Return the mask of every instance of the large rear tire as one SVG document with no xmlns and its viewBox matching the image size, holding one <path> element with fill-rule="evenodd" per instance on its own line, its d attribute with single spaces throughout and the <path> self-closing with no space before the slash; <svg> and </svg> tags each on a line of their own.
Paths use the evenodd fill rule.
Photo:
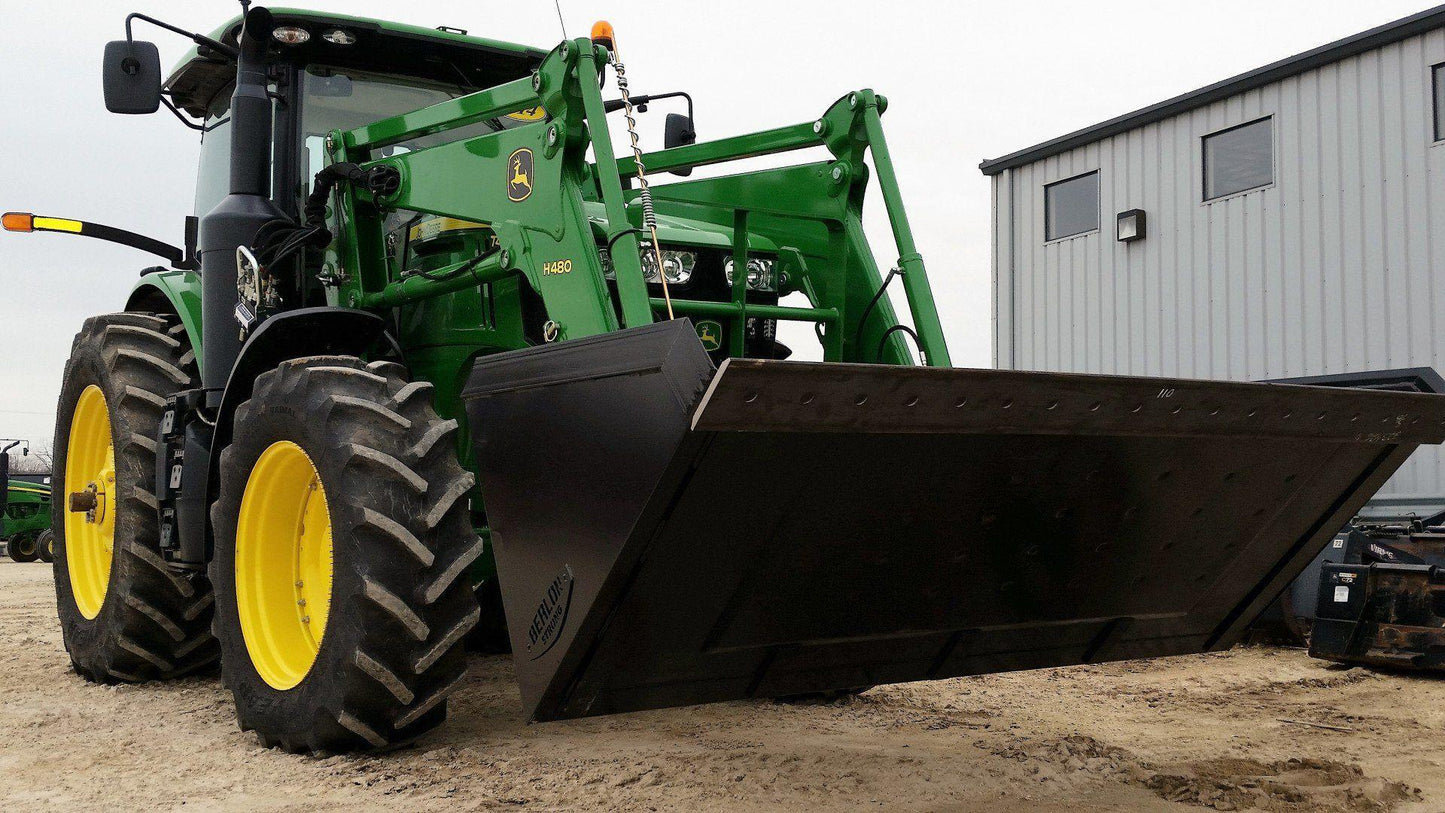
<svg viewBox="0 0 1445 813">
<path fill-rule="evenodd" d="M 39 555 L 38 546 L 34 535 L 27 533 L 11 537 L 7 543 L 7 552 L 11 559 L 18 563 L 30 563 L 36 561 Z"/>
<path fill-rule="evenodd" d="M 471 524 L 468 498 L 475 479 L 459 465 L 454 448 L 456 421 L 442 421 L 430 407 L 430 384 L 406 382 L 398 365 L 332 356 L 289 361 L 257 378 L 252 397 L 237 408 L 231 443 L 222 454 L 220 491 L 211 513 L 217 546 L 210 572 L 217 596 L 214 632 L 222 644 L 222 680 L 234 695 L 241 729 L 255 730 L 262 744 L 291 751 L 348 751 L 388 748 L 413 739 L 444 721 L 446 700 L 465 672 L 463 640 L 480 616 L 466 571 L 483 551 Z"/>
<path fill-rule="evenodd" d="M 211 590 L 203 574 L 172 571 L 161 556 L 155 493 L 157 430 L 167 397 L 198 385 L 195 359 L 184 330 L 174 318 L 135 313 L 118 313 L 88 319 L 73 343 L 59 401 L 54 449 L 55 539 L 54 581 L 64 642 L 77 673 L 98 683 L 135 682 L 183 675 L 213 663 L 219 653 L 210 632 Z M 69 512 L 69 493 L 90 493 L 96 507 L 87 513 Z"/>
</svg>

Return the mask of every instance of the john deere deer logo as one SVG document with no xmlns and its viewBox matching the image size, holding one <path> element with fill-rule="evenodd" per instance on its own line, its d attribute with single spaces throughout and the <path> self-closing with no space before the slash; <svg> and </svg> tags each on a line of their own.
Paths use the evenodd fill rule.
<svg viewBox="0 0 1445 813">
<path fill-rule="evenodd" d="M 711 320 L 705 320 L 698 323 L 696 327 L 697 334 L 704 349 L 710 352 L 721 348 L 721 324 Z"/>
<path fill-rule="evenodd" d="M 507 189 L 509 199 L 514 202 L 520 202 L 529 197 L 533 190 L 533 177 L 534 159 L 532 150 L 525 148 L 519 148 L 509 156 L 507 167 Z"/>
</svg>

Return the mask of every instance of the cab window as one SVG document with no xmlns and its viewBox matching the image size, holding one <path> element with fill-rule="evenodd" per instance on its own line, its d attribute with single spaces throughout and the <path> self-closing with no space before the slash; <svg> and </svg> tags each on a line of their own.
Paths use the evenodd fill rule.
<svg viewBox="0 0 1445 813">
<path fill-rule="evenodd" d="M 309 191 L 311 180 L 326 164 L 324 137 L 333 130 L 350 130 L 390 117 L 420 109 L 473 92 L 469 87 L 424 81 L 417 78 L 314 65 L 306 67 L 302 75 L 302 135 L 304 183 Z M 482 121 L 460 128 L 415 139 L 385 148 L 380 152 L 388 156 L 525 125 L 535 119 L 520 115 Z"/>
<path fill-rule="evenodd" d="M 217 96 L 203 121 L 204 130 L 202 134 L 200 157 L 195 194 L 195 215 L 200 218 L 216 206 L 229 193 L 231 130 L 229 112 L 232 92 L 228 89 Z"/>
<path fill-rule="evenodd" d="M 230 108 L 234 87 L 229 85 L 214 97 L 202 122 L 201 146 L 195 194 L 195 216 L 200 217 L 208 213 L 228 195 L 230 186 L 230 166 L 231 132 Z M 272 159 L 274 163 L 275 148 L 273 144 Z"/>
</svg>

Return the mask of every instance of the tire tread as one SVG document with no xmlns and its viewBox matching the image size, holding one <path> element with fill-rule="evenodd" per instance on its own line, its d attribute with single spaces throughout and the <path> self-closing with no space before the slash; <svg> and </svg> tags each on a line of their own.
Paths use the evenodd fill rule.
<svg viewBox="0 0 1445 813">
<path fill-rule="evenodd" d="M 305 448 L 321 470 L 332 515 L 338 573 L 333 597 L 327 624 L 358 630 L 356 636 L 323 639 L 321 656 L 333 668 L 310 674 L 293 692 L 315 689 L 318 707 L 297 708 L 257 685 L 229 598 L 218 594 L 214 633 L 221 640 L 223 680 L 236 697 L 242 727 L 256 731 L 261 744 L 293 751 L 339 752 L 390 748 L 416 738 L 445 720 L 447 698 L 464 679 L 466 663 L 462 640 L 481 615 L 465 570 L 486 551 L 473 526 L 468 496 L 476 480 L 447 449 L 456 438 L 457 422 L 439 418 L 431 404 L 431 384 L 407 381 L 405 366 L 392 362 L 365 362 L 352 356 L 319 356 L 284 362 L 258 377 L 250 400 L 238 408 L 232 442 L 221 458 L 222 484 L 212 515 L 219 548 L 232 542 L 247 474 L 244 469 L 289 419 L 276 415 L 321 416 L 323 436 Z M 211 571 L 218 587 L 223 585 L 219 552 Z M 354 560 L 342 557 L 343 544 Z"/>
<path fill-rule="evenodd" d="M 172 569 L 161 557 L 154 485 L 157 428 L 168 396 L 199 385 L 198 370 L 186 330 L 176 316 L 127 312 L 88 318 L 74 340 L 62 394 L 62 420 L 57 422 L 57 495 L 64 481 L 60 451 L 67 446 L 68 407 L 86 384 L 99 384 L 105 392 L 110 409 L 115 447 L 119 517 L 114 540 L 111 583 L 99 616 L 86 620 L 73 605 L 65 561 L 63 514 L 56 513 L 56 587 L 64 638 L 76 672 L 99 683 L 136 682 L 175 678 L 214 663 L 219 651 L 211 635 L 210 605 L 197 600 L 211 594 L 205 575 Z"/>
</svg>

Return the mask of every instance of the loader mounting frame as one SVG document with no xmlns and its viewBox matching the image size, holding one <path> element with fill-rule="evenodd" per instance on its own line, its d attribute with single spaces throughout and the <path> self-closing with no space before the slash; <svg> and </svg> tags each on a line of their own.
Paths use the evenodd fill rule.
<svg viewBox="0 0 1445 813">
<path fill-rule="evenodd" d="M 635 172 L 635 159 L 614 157 L 597 75 L 608 59 L 605 47 L 577 38 L 551 51 L 533 76 L 349 131 L 334 131 L 327 140 L 331 162 L 391 167 L 402 175 L 400 191 L 382 199 L 354 186 L 339 190 L 340 220 L 348 225 L 327 265 L 346 270 L 333 295 L 338 304 L 377 309 L 407 306 L 519 275 L 543 298 L 557 340 L 574 339 L 652 323 L 665 303 L 645 285 L 639 250 L 641 220 L 636 191 L 625 189 L 623 178 Z M 733 230 L 733 260 L 745 266 L 750 234 L 774 238 L 796 287 L 813 299 L 811 308 L 751 303 L 741 274 L 727 302 L 672 299 L 676 314 L 725 320 L 735 327 L 730 355 L 742 355 L 742 326 L 749 317 L 811 322 L 821 326 L 825 359 L 910 363 L 903 337 L 885 333 L 896 321 L 885 301 L 861 331 L 854 321 L 882 281 L 862 233 L 861 208 L 870 151 L 898 251 L 897 266 L 908 301 L 923 364 L 949 367 L 950 358 L 922 259 L 916 248 L 880 121 L 887 100 L 868 89 L 846 94 L 815 121 L 647 154 L 644 159 L 652 174 L 816 147 L 830 151 L 830 161 L 724 178 L 653 186 L 658 211 L 708 216 L 701 207 L 713 208 Z M 426 277 L 401 277 L 385 268 L 378 214 L 399 209 L 480 222 L 496 231 L 498 249 L 480 263 L 461 262 Z M 384 158 L 372 158 L 382 148 L 540 106 L 548 112 L 546 121 Z M 510 194 L 505 183 L 511 157 L 526 152 L 532 166 L 526 195 Z M 583 201 L 601 201 L 606 227 L 594 238 Z M 599 254 L 608 245 L 616 272 L 615 307 Z M 459 176 L 475 179 L 473 184 L 445 183 Z M 585 161 L 589 144 L 597 162 Z"/>
</svg>

